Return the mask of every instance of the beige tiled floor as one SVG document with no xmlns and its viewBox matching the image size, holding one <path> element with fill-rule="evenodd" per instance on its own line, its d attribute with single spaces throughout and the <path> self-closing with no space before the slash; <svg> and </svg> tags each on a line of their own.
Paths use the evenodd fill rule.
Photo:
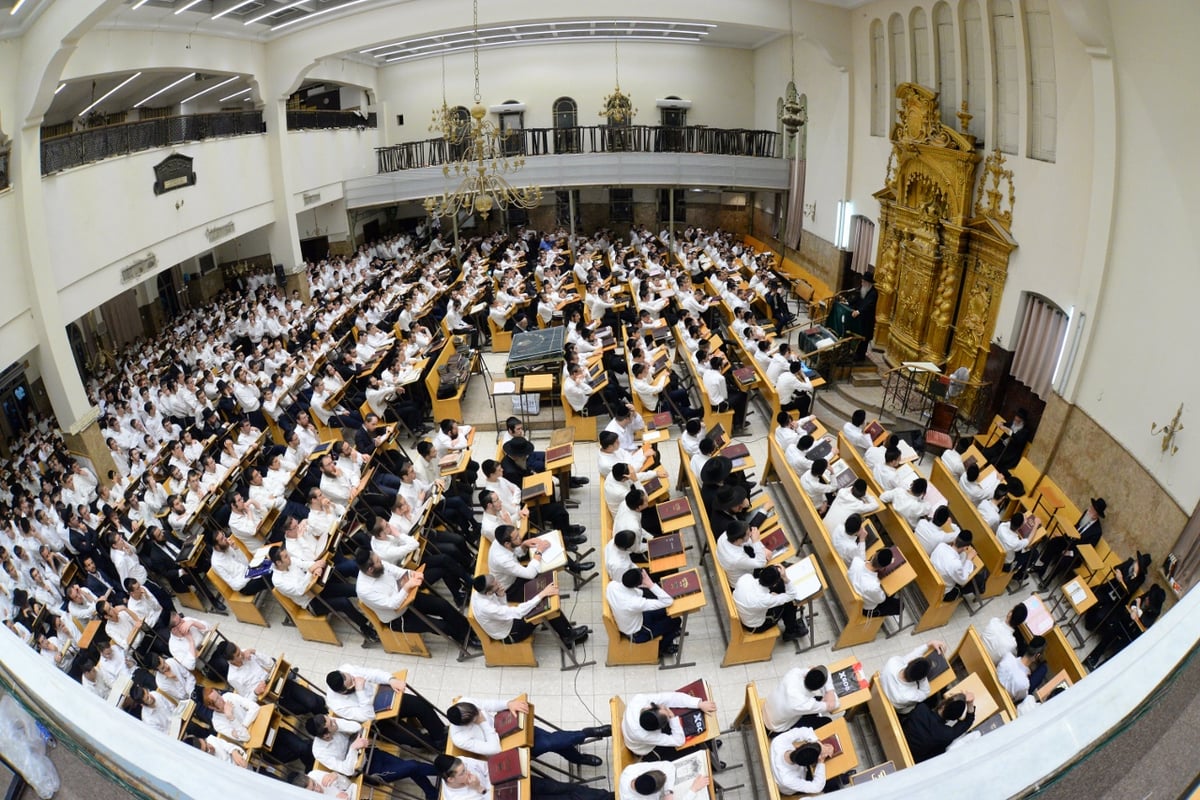
<svg viewBox="0 0 1200 800">
<path fill-rule="evenodd" d="M 765 693 L 788 668 L 832 660 L 828 646 L 797 656 L 789 645 L 778 645 L 772 661 L 722 669 L 720 663 L 725 646 L 709 591 L 710 605 L 690 619 L 684 657 L 696 665 L 686 669 L 664 671 L 651 667 L 605 668 L 605 640 L 602 622 L 599 581 L 594 581 L 564 601 L 565 612 L 577 624 L 589 624 L 595 632 L 582 651 L 598 663 L 580 670 L 559 671 L 559 650 L 546 634 L 539 634 L 535 646 L 541 667 L 487 669 L 481 659 L 458 663 L 456 651 L 440 640 L 431 640 L 432 659 L 422 659 L 388 655 L 378 649 L 360 650 L 358 633 L 338 622 L 344 647 L 303 642 L 293 628 L 282 626 L 282 612 L 276 607 L 270 611 L 272 626 L 267 629 L 240 624 L 231 617 L 218 617 L 222 632 L 243 647 L 251 646 L 268 655 L 284 654 L 311 679 L 323 685 L 325 672 L 345 662 L 392 670 L 407 668 L 410 684 L 436 704 L 444 707 L 455 695 L 511 696 L 528 691 L 540 716 L 569 728 L 608 722 L 610 697 L 642 691 L 675 689 L 700 676 L 709 680 L 715 692 L 721 728 L 730 728 L 741 706 L 747 681 L 755 680 Z M 974 619 L 961 607 L 947 627 L 915 638 L 910 630 L 853 649 L 869 674 L 880 668 L 889 656 L 908 651 L 925 639 L 939 638 L 953 648 L 970 622 L 984 624 L 989 617 L 1004 613 L 1013 602 L 999 597 Z M 591 483 L 570 495 L 581 504 L 572 513 L 573 521 L 586 525 L 594 542 L 599 533 L 599 494 L 595 444 L 576 445 L 576 474 L 590 477 Z M 468 390 L 465 419 L 489 429 L 493 424 L 483 377 L 476 376 Z M 767 422 L 759 410 L 751 417 L 752 435 L 744 438 L 761 470 L 766 462 Z M 728 800 L 754 799 L 744 770 L 733 770 L 720 779 L 723 784 L 747 783 L 746 787 L 725 793 Z M 819 601 L 816 625 L 819 639 L 835 639 L 831 610 Z M 831 428 L 843 422 L 829 406 L 846 407 L 846 397 L 831 398 L 831 404 L 818 403 L 817 413 Z M 732 765 L 744 760 L 740 737 L 730 735 L 721 756 Z M 673 481 L 678 469 L 678 449 L 673 441 L 659 448 Z M 863 769 L 882 760 L 877 750 L 856 734 Z M 481 430 L 476 443 L 479 461 L 491 455 L 492 431 Z M 550 412 L 543 408 L 534 438 L 541 445 L 548 437 Z M 493 375 L 502 380 L 504 357 L 488 356 Z M 607 744 L 597 742 L 586 749 L 607 756 Z M 861 396 L 874 400 L 880 390 L 867 390 Z M 863 747 L 872 747 L 875 757 L 863 753 Z M 844 650 L 832 656 L 838 659 L 848 654 Z"/>
</svg>

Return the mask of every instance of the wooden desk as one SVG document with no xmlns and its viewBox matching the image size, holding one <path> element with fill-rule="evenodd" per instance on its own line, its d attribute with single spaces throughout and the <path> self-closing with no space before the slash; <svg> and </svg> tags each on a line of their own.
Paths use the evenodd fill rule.
<svg viewBox="0 0 1200 800">
<path fill-rule="evenodd" d="M 826 781 L 830 780 L 857 768 L 859 761 L 845 717 L 840 717 L 829 723 L 819 728 L 814 731 L 815 735 L 821 740 L 837 735 L 842 748 L 842 753 L 825 761 Z M 864 689 L 868 696 L 870 691 Z M 766 765 L 769 770 L 771 765 Z"/>
<path fill-rule="evenodd" d="M 1078 624 L 1082 619 L 1084 614 L 1096 605 L 1098 601 L 1087 581 L 1077 576 L 1060 586 L 1060 593 L 1053 606 L 1054 618 L 1064 625 L 1067 629 L 1076 639 L 1078 646 L 1082 647 L 1087 637 L 1079 631 Z M 1074 616 L 1067 614 L 1067 608 L 1074 612 Z"/>
<path fill-rule="evenodd" d="M 870 701 L 870 693 L 869 682 L 867 687 L 838 698 L 840 711 L 847 712 Z M 861 670 L 861 661 L 856 657 L 851 655 L 840 660 L 826 665 L 828 672 L 834 674 L 842 670 L 856 666 Z"/>
<path fill-rule="evenodd" d="M 914 581 L 917 577 L 916 572 L 912 565 L 906 561 L 886 576 L 880 580 L 881 586 L 889 597 L 897 596 L 899 591 Z"/>
<path fill-rule="evenodd" d="M 976 710 L 974 723 L 972 729 L 1001 709 L 984 684 L 981 678 L 976 673 L 972 673 L 956 684 L 949 693 L 970 692 L 974 697 L 974 702 Z M 1001 714 L 1007 723 L 1008 715 L 1006 711 Z"/>
<path fill-rule="evenodd" d="M 551 473 L 548 471 L 544 471 L 525 477 L 522 482 L 522 491 L 534 487 L 542 487 L 543 493 L 529 500 L 523 502 L 530 505 L 539 505 L 550 502 L 553 498 L 553 482 Z"/>
<path fill-rule="evenodd" d="M 249 727 L 249 739 L 244 743 L 240 743 L 247 752 L 263 748 L 268 734 L 272 727 L 276 710 L 275 703 L 260 705 L 260 710 Z"/>
<path fill-rule="evenodd" d="M 687 663 L 683 662 L 683 654 L 686 641 L 688 620 L 691 613 L 704 608 L 707 604 L 706 592 L 703 587 L 703 582 L 699 581 L 700 591 L 683 597 L 673 599 L 672 603 L 667 607 L 666 612 L 669 617 L 681 619 L 681 626 L 677 640 L 677 650 L 673 663 L 661 665 L 660 669 L 673 669 L 694 666 L 692 662 Z M 699 580 L 699 572 L 693 568 L 693 571 Z"/>
<path fill-rule="evenodd" d="M 696 519 L 694 515 L 694 507 L 691 506 L 691 500 L 688 499 L 689 506 L 692 510 L 688 513 L 670 520 L 660 520 L 661 529 L 664 534 L 681 530 L 688 527 L 693 527 L 696 523 Z M 654 512 L 657 514 L 657 505 Z"/>
<path fill-rule="evenodd" d="M 1094 577 L 1106 568 L 1105 560 L 1100 556 L 1092 545 L 1084 544 L 1076 544 L 1075 547 L 1081 559 L 1089 574 L 1088 576 L 1089 580 Z"/>
<path fill-rule="evenodd" d="M 392 719 L 398 716 L 404 693 L 393 691 L 392 702 L 388 708 L 381 711 L 375 711 L 375 720 Z M 400 670 L 393 673 L 392 677 L 398 679 L 407 683 L 407 670 Z M 381 687 L 376 687 L 378 692 Z"/>
</svg>

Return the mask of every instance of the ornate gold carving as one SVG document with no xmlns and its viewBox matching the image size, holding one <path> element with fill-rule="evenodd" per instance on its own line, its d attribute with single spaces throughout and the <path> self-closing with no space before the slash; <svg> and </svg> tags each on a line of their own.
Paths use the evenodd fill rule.
<svg viewBox="0 0 1200 800">
<path fill-rule="evenodd" d="M 992 290 L 986 282 L 976 281 L 970 293 L 965 312 L 960 321 L 958 338 L 964 351 L 961 355 L 973 360 L 982 342 L 987 340 L 985 328 L 988 321 L 992 298 Z"/>
<path fill-rule="evenodd" d="M 1006 160 L 1001 150 L 995 149 L 984 162 L 983 176 L 975 206 L 975 216 L 992 218 L 1002 224 L 1006 230 L 1011 230 L 1013 208 L 1015 204 L 1015 191 L 1012 179 L 1013 175 L 1011 170 L 1005 168 Z M 1002 209 L 1003 197 L 1001 190 L 1002 183 L 1006 183 L 1008 188 L 1007 197 L 1007 209 Z"/>
<path fill-rule="evenodd" d="M 898 101 L 898 122 L 893 131 L 892 141 L 907 145 L 926 144 L 974 153 L 974 139 L 944 126 L 941 122 L 937 102 L 937 92 L 917 84 L 905 83 L 897 87 L 896 94 Z"/>
<path fill-rule="evenodd" d="M 969 113 L 967 100 L 964 99 L 961 104 L 961 108 L 956 115 L 959 121 L 961 131 L 964 135 L 968 135 L 969 122 L 973 119 L 973 115 Z"/>
</svg>

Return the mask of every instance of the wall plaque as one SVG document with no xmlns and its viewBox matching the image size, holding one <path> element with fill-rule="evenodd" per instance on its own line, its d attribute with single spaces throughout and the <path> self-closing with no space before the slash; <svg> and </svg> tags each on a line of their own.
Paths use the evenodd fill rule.
<svg viewBox="0 0 1200 800">
<path fill-rule="evenodd" d="M 154 193 L 158 195 L 173 190 L 196 184 L 196 175 L 192 168 L 193 158 L 180 154 L 171 154 L 154 167 L 155 176 Z"/>
</svg>

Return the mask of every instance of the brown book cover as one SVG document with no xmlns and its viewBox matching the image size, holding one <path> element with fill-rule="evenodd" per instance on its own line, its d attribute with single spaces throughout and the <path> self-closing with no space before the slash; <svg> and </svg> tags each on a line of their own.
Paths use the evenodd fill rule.
<svg viewBox="0 0 1200 800">
<path fill-rule="evenodd" d="M 810 419 L 802 423 L 800 427 L 807 434 L 812 434 L 816 431 L 818 426 L 816 422 Z"/>
<path fill-rule="evenodd" d="M 757 382 L 757 377 L 753 368 L 748 366 L 735 369 L 733 373 L 735 379 L 739 384 L 744 385 Z"/>
<path fill-rule="evenodd" d="M 777 528 L 769 534 L 761 538 L 761 542 L 768 551 L 773 553 L 784 549 L 788 544 L 787 538 L 782 528 Z"/>
<path fill-rule="evenodd" d="M 964 470 L 968 469 L 972 466 L 977 465 L 977 458 L 973 455 L 968 455 L 963 461 Z"/>
<path fill-rule="evenodd" d="M 706 437 L 712 440 L 719 450 L 723 447 L 727 440 L 726 433 L 722 423 L 718 423 L 706 433 Z"/>
<path fill-rule="evenodd" d="M 520 729 L 523 721 L 523 715 L 515 713 L 507 708 L 496 713 L 493 722 L 496 733 L 501 739 L 510 734 Z"/>
<path fill-rule="evenodd" d="M 709 697 L 704 679 L 700 678 L 695 680 L 675 691 L 694 697 L 701 701 L 707 701 Z M 677 709 L 680 711 L 687 711 L 691 709 Z"/>
<path fill-rule="evenodd" d="M 656 476 L 645 483 L 643 488 L 648 498 L 658 493 L 663 488 L 661 479 Z"/>
<path fill-rule="evenodd" d="M 885 430 L 878 420 L 873 420 L 864 428 L 864 432 L 873 442 L 878 441 L 879 437 L 885 434 Z"/>
<path fill-rule="evenodd" d="M 492 796 L 493 800 L 521 800 L 519 781 L 512 781 L 507 783 L 499 785 L 494 785 Z"/>
<path fill-rule="evenodd" d="M 821 740 L 821 744 L 828 744 L 834 749 L 829 758 L 835 758 L 843 753 L 843 749 L 839 738 L 836 734 Z"/>
<path fill-rule="evenodd" d="M 667 411 L 654 414 L 648 427 L 653 430 L 670 427 L 673 422 L 673 418 L 671 412 Z"/>
<path fill-rule="evenodd" d="M 725 457 L 732 459 L 744 458 L 750 454 L 748 448 L 744 443 L 736 442 L 729 445 L 722 449 L 720 454 Z"/>
<path fill-rule="evenodd" d="M 702 591 L 699 574 L 696 569 L 692 568 L 672 575 L 665 576 L 660 583 L 661 588 L 674 599 L 698 593 Z"/>
<path fill-rule="evenodd" d="M 545 451 L 545 463 L 551 463 L 568 457 L 573 454 L 573 444 L 566 444 L 552 447 Z"/>
<path fill-rule="evenodd" d="M 930 671 L 926 679 L 932 681 L 943 673 L 950 669 L 949 665 L 944 655 L 931 648 L 929 648 L 924 657 L 930 662 Z"/>
<path fill-rule="evenodd" d="M 893 560 L 888 566 L 881 569 L 877 572 L 877 578 L 883 579 L 895 571 L 906 562 L 904 555 L 897 547 L 893 546 L 889 548 L 892 552 L 893 556 Z"/>
<path fill-rule="evenodd" d="M 647 544 L 649 557 L 652 559 L 661 558 L 682 553 L 684 548 L 682 537 L 678 532 L 652 538 Z"/>
<path fill-rule="evenodd" d="M 512 748 L 496 754 L 487 759 L 489 778 L 493 785 L 524 778 L 527 773 L 527 758 L 528 750 L 524 751 L 525 758 L 522 758 L 522 748 Z"/>
<path fill-rule="evenodd" d="M 689 500 L 685 497 L 681 497 L 674 500 L 665 501 L 655 506 L 661 523 L 679 518 L 691 513 L 691 508 Z"/>
<path fill-rule="evenodd" d="M 554 578 L 554 571 L 550 571 L 540 574 L 526 582 L 523 587 L 523 600 L 528 601 L 533 599 L 536 595 L 553 582 Z M 541 602 L 527 613 L 526 617 L 533 617 L 544 612 L 549 609 L 550 603 L 549 598 L 543 598 Z"/>
<path fill-rule="evenodd" d="M 1025 520 L 1017 532 L 1021 538 L 1026 539 L 1030 537 L 1036 530 L 1039 520 L 1035 515 L 1031 514 Z"/>
<path fill-rule="evenodd" d="M 539 480 L 539 482 L 523 488 L 522 491 L 522 501 L 528 501 L 545 495 L 546 491 L 545 484 Z"/>
<path fill-rule="evenodd" d="M 440 468 L 443 470 L 457 466 L 461 457 L 461 452 L 450 452 L 440 458 L 438 462 Z"/>
</svg>

